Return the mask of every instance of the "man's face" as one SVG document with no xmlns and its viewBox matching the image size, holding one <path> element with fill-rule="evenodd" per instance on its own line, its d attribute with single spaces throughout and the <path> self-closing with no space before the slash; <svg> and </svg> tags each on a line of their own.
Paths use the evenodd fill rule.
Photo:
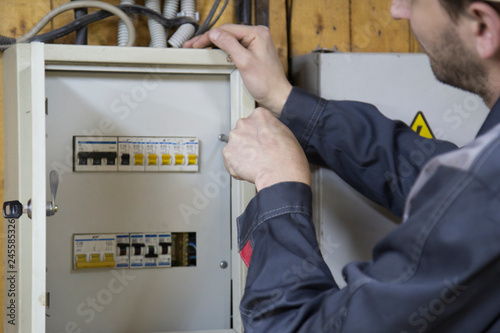
<svg viewBox="0 0 500 333">
<path fill-rule="evenodd" d="M 478 94 L 484 98 L 487 98 L 487 75 L 484 67 L 472 50 L 472 45 L 465 45 L 462 30 L 463 21 L 454 22 L 439 2 L 439 0 L 393 0 L 391 10 L 394 19 L 408 19 L 415 35 L 425 53 L 429 56 L 433 72 L 439 81 Z"/>
</svg>

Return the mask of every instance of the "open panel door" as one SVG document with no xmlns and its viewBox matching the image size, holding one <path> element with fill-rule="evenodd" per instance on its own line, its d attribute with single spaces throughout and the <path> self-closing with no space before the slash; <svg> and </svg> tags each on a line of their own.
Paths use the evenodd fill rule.
<svg viewBox="0 0 500 333">
<path fill-rule="evenodd" d="M 35 43 L 31 45 L 21 45 L 17 48 L 11 48 L 3 54 L 4 63 L 16 64 L 3 69 L 4 94 L 5 174 L 5 199 L 20 202 L 27 209 L 30 200 L 30 219 L 26 211 L 18 218 L 5 218 L 5 225 L 5 315 L 5 332 L 37 332 L 45 327 L 45 271 L 46 211 L 45 132 L 44 44 Z"/>
</svg>

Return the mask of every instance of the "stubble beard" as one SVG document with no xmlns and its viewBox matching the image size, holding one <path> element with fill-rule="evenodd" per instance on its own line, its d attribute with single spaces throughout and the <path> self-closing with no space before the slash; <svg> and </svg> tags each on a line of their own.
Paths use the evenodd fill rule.
<svg viewBox="0 0 500 333">
<path fill-rule="evenodd" d="M 474 93 L 482 97 L 485 102 L 488 102 L 492 94 L 488 88 L 488 75 L 484 65 L 478 62 L 463 45 L 457 33 L 450 27 L 445 30 L 442 36 L 442 43 L 431 50 L 422 47 L 429 56 L 432 70 L 437 80 L 445 84 Z"/>
</svg>

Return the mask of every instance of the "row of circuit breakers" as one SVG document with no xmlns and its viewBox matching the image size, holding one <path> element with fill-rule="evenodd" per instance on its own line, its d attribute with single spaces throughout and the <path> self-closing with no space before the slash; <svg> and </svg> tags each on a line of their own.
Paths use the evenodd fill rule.
<svg viewBox="0 0 500 333">
<path fill-rule="evenodd" d="M 196 233 L 164 233 L 141 233 L 119 234 L 79 234 L 73 236 L 73 244 L 74 260 L 73 265 L 75 270 L 94 268 L 157 268 L 177 266 L 196 266 Z"/>
<path fill-rule="evenodd" d="M 194 137 L 102 137 L 74 136 L 73 140 L 74 148 L 74 171 L 122 171 L 145 172 L 167 172 L 171 171 L 182 172 L 198 172 L 199 152 L 199 140 Z"/>
</svg>

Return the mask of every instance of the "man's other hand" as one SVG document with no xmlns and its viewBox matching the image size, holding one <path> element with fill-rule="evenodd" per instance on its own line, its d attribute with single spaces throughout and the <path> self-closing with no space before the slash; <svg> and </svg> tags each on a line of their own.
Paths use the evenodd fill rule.
<svg viewBox="0 0 500 333">
<path fill-rule="evenodd" d="M 258 191 L 266 187 L 282 182 L 294 181 L 311 185 L 311 175 L 307 159 L 301 147 L 291 131 L 267 110 L 263 108 L 257 108 L 249 117 L 238 121 L 236 127 L 229 135 L 229 141 L 223 151 L 224 162 L 227 170 L 236 179 L 248 181 L 255 184 Z"/>
<path fill-rule="evenodd" d="M 184 43 L 184 48 L 202 48 L 214 45 L 229 53 L 240 72 L 243 80 L 248 90 L 259 104 L 272 112 L 275 116 L 279 117 L 292 88 L 286 77 L 274 45 L 268 28 L 261 26 L 248 26 L 229 24 L 225 24 L 220 27 L 212 30 L 202 35 L 196 37 Z"/>
</svg>

